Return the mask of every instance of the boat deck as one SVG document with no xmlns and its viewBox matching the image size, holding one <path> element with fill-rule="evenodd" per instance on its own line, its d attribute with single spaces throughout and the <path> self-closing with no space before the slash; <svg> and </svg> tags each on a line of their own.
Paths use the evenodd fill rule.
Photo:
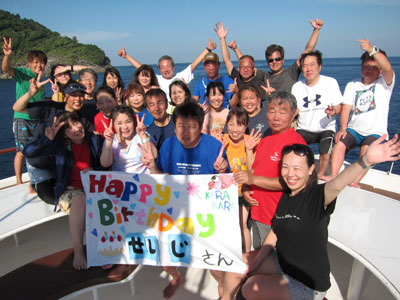
<svg viewBox="0 0 400 300">
<path fill-rule="evenodd" d="M 0 270 L 0 276 L 5 274 L 33 260 L 57 251 L 71 247 L 71 241 L 69 235 L 67 217 L 62 217 L 18 233 L 18 237 L 20 245 L 16 248 L 13 238 L 9 237 L 1 241 L 0 254 L 1 259 Z M 204 300 L 217 298 L 217 285 L 207 270 L 187 269 L 182 267 L 181 271 L 185 278 L 185 282 L 172 299 L 179 299 Z M 330 243 L 328 248 L 331 264 L 331 278 L 332 286 L 327 295 L 327 300 L 339 300 L 344 299 L 347 292 L 353 258 Z M 135 278 L 136 294 L 133 299 L 162 299 L 162 290 L 168 284 L 168 279 L 160 267 L 144 266 L 138 273 Z M 371 273 L 367 269 L 363 281 L 360 299 L 370 300 L 375 299 L 395 299 L 382 283 Z M 99 299 L 131 299 L 129 283 L 102 288 L 99 290 Z M 92 295 L 89 292 L 73 298 L 77 300 L 92 299 Z"/>
</svg>

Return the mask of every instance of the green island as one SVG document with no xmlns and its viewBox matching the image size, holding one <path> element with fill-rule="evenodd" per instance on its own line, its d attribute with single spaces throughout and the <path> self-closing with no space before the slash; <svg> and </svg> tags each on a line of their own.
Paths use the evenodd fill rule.
<svg viewBox="0 0 400 300">
<path fill-rule="evenodd" d="M 44 75 L 48 76 L 52 65 L 59 63 L 68 65 L 73 64 L 86 65 L 91 67 L 97 72 L 104 72 L 104 67 L 110 64 L 110 60 L 100 48 L 92 44 L 83 44 L 78 42 L 75 36 L 71 38 L 65 36 L 61 36 L 58 32 L 52 31 L 39 23 L 30 19 L 21 18 L 18 14 L 14 14 L 0 9 L 0 37 L 12 38 L 12 45 L 13 51 L 11 61 L 12 65 L 18 67 L 22 66 L 27 68 L 27 53 L 31 50 L 40 50 L 46 53 L 48 57 L 48 61 Z M 1 73 L 0 78 L 8 78 L 8 75 Z M 0 60 L 4 58 L 1 50 Z"/>
</svg>

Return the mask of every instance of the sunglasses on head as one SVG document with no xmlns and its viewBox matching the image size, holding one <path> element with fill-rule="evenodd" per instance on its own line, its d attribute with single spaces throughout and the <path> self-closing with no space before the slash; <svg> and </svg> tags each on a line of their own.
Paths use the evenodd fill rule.
<svg viewBox="0 0 400 300">
<path fill-rule="evenodd" d="M 297 155 L 302 156 L 306 156 L 308 161 L 308 164 L 311 165 L 314 163 L 314 156 L 311 150 L 308 146 L 301 144 L 292 144 L 294 145 L 289 145 L 285 146 L 282 150 L 282 157 L 287 154 L 291 152 L 293 152 Z"/>
<path fill-rule="evenodd" d="M 282 57 L 276 57 L 278 58 L 274 58 L 268 59 L 268 63 L 271 63 L 275 61 L 278 62 L 282 60 Z"/>
</svg>

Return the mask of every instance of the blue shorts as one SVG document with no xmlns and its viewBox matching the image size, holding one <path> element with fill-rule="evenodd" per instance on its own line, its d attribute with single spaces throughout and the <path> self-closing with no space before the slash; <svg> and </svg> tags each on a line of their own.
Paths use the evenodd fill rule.
<svg viewBox="0 0 400 300">
<path fill-rule="evenodd" d="M 14 119 L 13 120 L 13 132 L 15 140 L 16 148 L 16 152 L 21 151 L 25 148 L 25 146 L 32 142 L 33 140 L 33 132 L 37 122 L 36 120 Z"/>
<path fill-rule="evenodd" d="M 350 128 L 346 128 L 347 133 L 346 137 L 341 139 L 341 140 L 345 145 L 347 150 L 351 150 L 357 146 L 362 146 L 366 145 L 368 146 L 374 141 L 380 137 L 379 135 L 375 134 L 364 136 L 361 135 L 354 130 Z"/>
</svg>

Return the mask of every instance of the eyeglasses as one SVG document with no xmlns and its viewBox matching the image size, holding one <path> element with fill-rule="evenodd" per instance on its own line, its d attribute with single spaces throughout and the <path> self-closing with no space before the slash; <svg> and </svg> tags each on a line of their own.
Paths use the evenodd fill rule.
<svg viewBox="0 0 400 300">
<path fill-rule="evenodd" d="M 64 73 L 59 73 L 54 76 L 56 77 L 64 77 L 69 76 L 69 73 L 67 72 L 62 72 Z"/>
<path fill-rule="evenodd" d="M 239 69 L 248 69 L 246 70 L 252 69 L 255 67 L 253 66 L 239 66 Z"/>
<path fill-rule="evenodd" d="M 275 61 L 276 62 L 282 61 L 282 57 L 276 57 L 278 58 L 274 58 L 268 59 L 268 63 L 271 63 Z"/>
<path fill-rule="evenodd" d="M 282 150 L 282 157 L 287 154 L 291 152 L 293 152 L 297 155 L 302 156 L 307 156 L 307 158 L 309 165 L 312 165 L 314 162 L 314 156 L 311 150 L 308 146 L 301 144 L 292 144 L 294 145 L 289 145 L 285 146 Z"/>
</svg>

